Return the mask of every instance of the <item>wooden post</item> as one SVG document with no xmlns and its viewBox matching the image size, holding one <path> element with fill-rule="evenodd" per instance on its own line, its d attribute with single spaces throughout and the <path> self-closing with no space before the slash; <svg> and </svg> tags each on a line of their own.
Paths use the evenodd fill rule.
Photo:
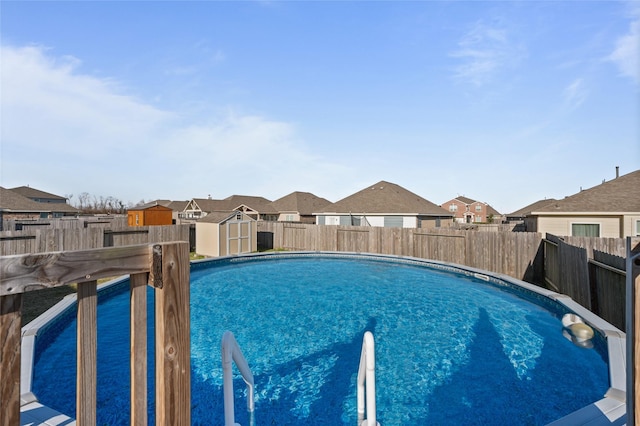
<svg viewBox="0 0 640 426">
<path fill-rule="evenodd" d="M 21 353 L 21 320 L 22 294 L 13 295 L 0 296 L 0 343 L 1 341 L 0 351 L 0 425 L 5 426 L 20 425 L 20 397 Z"/>
<path fill-rule="evenodd" d="M 639 336 L 640 325 L 640 239 L 627 237 L 627 262 L 626 266 L 627 278 L 627 328 L 626 332 L 627 344 L 627 364 L 628 368 L 627 379 L 627 425 L 631 426 L 636 425 L 640 425 L 640 334 Z"/>
<path fill-rule="evenodd" d="M 81 426 L 95 425 L 97 421 L 96 413 L 97 403 L 97 298 L 97 280 L 86 282 L 78 283 L 77 296 L 78 300 L 77 315 L 77 377 L 76 410 L 77 424 Z"/>
<path fill-rule="evenodd" d="M 131 419 L 130 424 L 136 426 L 147 426 L 147 370 L 148 366 L 147 357 L 147 293 L 148 273 L 139 273 L 130 275 L 130 353 L 131 389 L 130 399 L 131 409 Z"/>
<path fill-rule="evenodd" d="M 161 288 L 154 282 L 155 289 L 156 355 L 156 425 L 191 425 L 190 376 L 190 330 L 189 247 L 187 242 L 160 244 L 162 269 L 161 278 Z M 158 252 L 154 246 L 154 254 Z M 154 255 L 154 261 L 158 258 Z"/>
</svg>

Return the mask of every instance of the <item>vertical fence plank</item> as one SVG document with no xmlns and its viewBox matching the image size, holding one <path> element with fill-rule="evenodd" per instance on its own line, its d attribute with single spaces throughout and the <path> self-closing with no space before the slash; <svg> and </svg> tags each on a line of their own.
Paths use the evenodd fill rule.
<svg viewBox="0 0 640 426">
<path fill-rule="evenodd" d="M 0 341 L 2 345 L 0 349 L 0 371 L 2 375 L 0 379 L 0 426 L 11 426 L 18 425 L 20 421 L 20 396 L 21 352 L 21 318 L 22 294 L 0 296 Z"/>
<path fill-rule="evenodd" d="M 189 278 L 189 251 L 188 242 L 162 244 L 162 288 L 155 291 L 156 345 L 156 425 L 187 425 L 191 424 L 190 413 L 190 357 Z"/>
<path fill-rule="evenodd" d="M 130 275 L 130 350 L 131 392 L 130 396 L 131 412 L 131 425 L 140 426 L 147 426 L 147 369 L 148 365 L 147 358 L 147 293 L 148 273 L 140 273 Z"/>
<path fill-rule="evenodd" d="M 626 257 L 627 317 L 627 363 L 628 367 L 627 380 L 627 418 L 629 426 L 640 425 L 640 336 L 639 332 L 640 328 L 640 239 L 628 237 L 627 240 Z"/>
<path fill-rule="evenodd" d="M 77 366 L 76 419 L 79 426 L 95 425 L 97 420 L 96 415 L 97 399 L 96 395 L 97 383 L 97 280 L 78 283 L 77 296 L 78 300 L 77 315 Z"/>
</svg>

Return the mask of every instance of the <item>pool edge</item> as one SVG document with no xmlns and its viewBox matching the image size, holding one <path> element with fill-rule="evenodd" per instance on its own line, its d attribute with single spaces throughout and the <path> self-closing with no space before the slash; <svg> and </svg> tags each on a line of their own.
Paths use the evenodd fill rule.
<svg viewBox="0 0 640 426">
<path fill-rule="evenodd" d="M 401 259 L 442 269 L 451 269 L 481 278 L 491 278 L 520 287 L 557 302 L 583 318 L 585 322 L 602 333 L 607 343 L 610 388 L 601 399 L 548 424 L 547 426 L 566 426 L 580 424 L 587 424 L 591 426 L 626 425 L 626 407 L 626 334 L 573 300 L 567 296 L 506 275 L 448 262 L 403 256 L 355 252 L 309 251 L 284 251 L 280 252 L 254 253 L 196 260 L 190 262 L 191 267 L 211 263 L 254 258 L 325 255 L 323 256 L 374 258 L 393 260 Z M 74 420 L 40 404 L 31 389 L 32 381 L 35 343 L 38 332 L 75 304 L 76 294 L 71 294 L 22 328 L 21 381 L 21 425 L 41 424 L 48 425 L 76 424 Z M 98 286 L 98 291 L 102 291 L 127 279 L 129 275 L 125 275 Z M 30 411 L 35 410 L 43 415 L 39 423 L 34 423 Z"/>
</svg>

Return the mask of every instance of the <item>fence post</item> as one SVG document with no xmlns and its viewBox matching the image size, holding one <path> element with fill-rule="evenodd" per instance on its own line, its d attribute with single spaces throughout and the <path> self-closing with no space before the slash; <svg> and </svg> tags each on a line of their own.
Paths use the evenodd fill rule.
<svg viewBox="0 0 640 426">
<path fill-rule="evenodd" d="M 627 316 L 626 320 L 627 326 L 626 334 L 627 340 L 627 363 L 628 367 L 627 378 L 627 425 L 631 426 L 640 425 L 640 339 L 638 332 L 640 329 L 640 314 L 637 313 L 640 308 L 640 240 L 627 237 L 627 259 L 626 264 L 627 286 Z"/>
<path fill-rule="evenodd" d="M 20 424 L 20 387 L 21 365 L 21 319 L 22 293 L 13 295 L 0 296 L 0 339 L 3 343 L 0 349 L 0 372 L 2 376 L 0 380 L 0 426 L 11 426 Z"/>
<path fill-rule="evenodd" d="M 97 318 L 97 281 L 78 283 L 77 294 L 77 362 L 76 366 L 77 374 L 76 409 L 77 424 L 82 426 L 87 425 L 95 425 L 97 420 Z"/>
<path fill-rule="evenodd" d="M 152 260 L 152 271 L 158 272 L 158 260 L 160 261 L 161 273 L 153 276 L 152 284 L 155 288 L 155 311 L 156 333 L 155 339 L 156 367 L 156 425 L 191 425 L 190 412 L 191 408 L 190 393 L 190 330 L 189 247 L 188 241 L 154 245 Z"/>
<path fill-rule="evenodd" d="M 130 390 L 131 420 L 130 425 L 148 425 L 147 406 L 147 391 L 148 387 L 147 378 L 148 365 L 147 354 L 147 323 L 148 319 L 147 308 L 147 293 L 148 273 L 130 274 L 130 356 L 131 383 Z"/>
</svg>

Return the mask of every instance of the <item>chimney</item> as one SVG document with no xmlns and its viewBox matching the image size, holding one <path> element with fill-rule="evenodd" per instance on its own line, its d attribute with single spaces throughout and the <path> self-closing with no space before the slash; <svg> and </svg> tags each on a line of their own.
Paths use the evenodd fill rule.
<svg viewBox="0 0 640 426">
<path fill-rule="evenodd" d="M 616 171 L 616 178 L 620 177 L 619 176 L 619 166 L 617 166 L 615 167 Z"/>
</svg>

